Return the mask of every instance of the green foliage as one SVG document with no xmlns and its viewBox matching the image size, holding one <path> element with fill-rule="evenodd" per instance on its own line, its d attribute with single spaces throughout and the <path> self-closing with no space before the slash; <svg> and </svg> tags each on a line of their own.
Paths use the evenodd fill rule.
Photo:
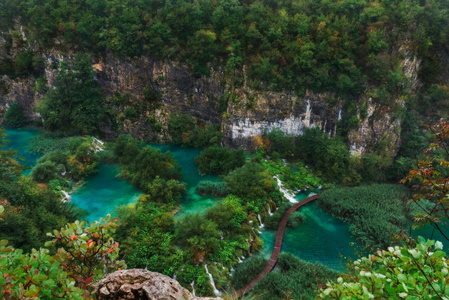
<svg viewBox="0 0 449 300">
<path fill-rule="evenodd" d="M 255 243 L 258 239 L 254 237 L 254 231 L 248 217 L 246 204 L 242 204 L 242 200 L 234 196 L 230 195 L 221 203 L 214 206 L 206 211 L 204 215 L 195 214 L 186 216 L 178 221 L 176 225 L 178 242 L 189 254 L 193 262 L 197 263 L 204 260 L 208 260 L 217 262 L 227 266 L 231 266 L 237 263 L 242 255 L 245 255 L 252 250 L 257 252 L 259 248 L 249 249 L 253 246 L 248 244 L 249 235 Z"/>
<path fill-rule="evenodd" d="M 283 203 L 272 215 L 267 217 L 265 220 L 264 224 L 265 228 L 273 230 L 277 230 L 280 222 L 282 219 L 285 213 L 289 208 L 293 206 L 293 204 L 289 202 L 285 203 Z M 304 222 L 304 219 L 301 213 L 302 212 L 296 211 L 289 218 L 287 224 L 288 227 L 296 227 L 300 224 Z"/>
<path fill-rule="evenodd" d="M 135 207 L 122 207 L 118 208 L 118 226 L 114 236 L 121 244 L 122 253 L 127 257 L 127 263 L 130 268 L 147 268 L 153 271 L 172 276 L 175 271 L 184 260 L 182 252 L 176 249 L 173 242 L 174 238 L 174 221 L 173 216 L 169 213 L 174 207 L 151 202 L 149 203 L 140 201 Z"/>
<path fill-rule="evenodd" d="M 87 285 L 98 281 L 107 272 L 112 272 L 120 268 L 126 267 L 123 261 L 117 261 L 119 251 L 118 244 L 110 237 L 110 233 L 115 229 L 115 224 L 109 220 L 109 215 L 105 219 L 87 226 L 85 222 L 76 222 L 65 226 L 61 231 L 54 230 L 52 234 L 47 234 L 54 239 L 45 245 L 62 246 L 55 255 L 49 255 L 50 250 L 41 248 L 37 250 L 33 249 L 30 254 L 23 254 L 23 250 L 7 247 L 7 240 L 0 241 L 0 292 L 3 296 L 20 299 L 32 299 L 36 297 L 43 299 L 84 299 L 91 294 Z"/>
<path fill-rule="evenodd" d="M 71 70 L 66 62 L 62 62 L 56 77 L 54 88 L 49 90 L 37 108 L 37 110 L 42 116 L 44 120 L 44 128 L 51 130 L 61 130 L 67 132 L 75 132 L 85 134 L 98 131 L 98 126 L 103 124 L 104 114 L 103 101 L 99 84 L 94 78 L 96 73 L 93 71 L 90 59 L 87 54 L 80 53 L 76 55 Z"/>
<path fill-rule="evenodd" d="M 407 188 L 397 185 L 374 185 L 370 186 L 351 188 L 334 189 L 325 191 L 320 196 L 319 206 L 338 218 L 350 224 L 350 230 L 358 237 L 368 245 L 374 248 L 385 248 L 392 243 L 391 236 L 399 234 L 405 227 L 409 220 L 411 207 L 405 205 L 405 201 L 409 200 L 411 196 Z"/>
<path fill-rule="evenodd" d="M 55 163 L 51 161 L 46 161 L 36 165 L 32 170 L 31 175 L 34 181 L 41 182 L 49 182 L 50 180 L 59 179 L 61 175 L 60 176 L 60 171 L 61 171 Z"/>
<path fill-rule="evenodd" d="M 26 33 L 43 46 L 54 46 L 55 38 L 60 42 L 57 46 L 67 49 L 84 49 L 96 53 L 114 52 L 120 55 L 134 57 L 149 53 L 160 59 L 176 58 L 190 65 L 195 76 L 210 75 L 211 63 L 224 65 L 227 74 L 235 77 L 243 65 L 247 65 L 248 78 L 261 88 L 323 91 L 327 90 L 346 95 L 358 94 L 368 81 L 396 82 L 391 74 L 398 66 L 397 55 L 390 50 L 395 41 L 406 39 L 423 59 L 420 75 L 425 81 L 434 79 L 441 69 L 441 59 L 436 53 L 448 43 L 448 15 L 446 2 L 398 1 L 359 2 L 347 1 L 332 3 L 325 1 L 304 2 L 251 0 L 246 2 L 226 0 L 199 2 L 124 1 L 120 2 L 109 0 L 100 1 L 74 0 L 68 3 L 49 0 L 43 2 L 27 0 L 0 3 L 2 29 L 5 33 L 14 20 L 19 18 L 28 24 Z M 25 43 L 20 33 L 11 31 L 9 50 L 13 43 L 19 45 Z"/>
<path fill-rule="evenodd" d="M 195 121 L 191 115 L 184 113 L 171 113 L 170 118 L 168 129 L 173 143 L 178 144 L 185 146 L 191 146 L 196 148 L 208 146 L 217 144 L 221 141 L 222 137 L 219 128 L 211 124 L 199 124 L 195 125 Z"/>
<path fill-rule="evenodd" d="M 301 260 L 292 254 L 288 253 L 281 253 L 278 258 L 277 265 L 277 269 L 269 273 L 258 283 L 255 286 L 251 292 L 252 295 L 261 295 L 260 298 L 269 300 L 294 299 L 315 299 L 317 295 L 317 288 L 330 280 L 334 280 L 337 276 L 337 272 L 320 263 L 312 263 Z"/>
<path fill-rule="evenodd" d="M 280 204 L 282 197 L 282 195 L 277 188 L 276 184 L 269 172 L 264 166 L 256 163 L 247 163 L 242 167 L 238 168 L 228 174 L 225 178 L 229 193 L 233 194 L 246 200 L 252 204 L 255 212 L 261 211 L 263 207 L 265 207 L 268 202 L 272 200 Z"/>
<path fill-rule="evenodd" d="M 342 182 L 351 182 L 357 177 L 349 167 L 349 149 L 342 140 L 337 137 L 331 138 L 325 133 L 318 129 L 306 129 L 303 136 L 299 136 L 297 139 L 297 149 L 299 157 L 307 164 L 312 165 L 317 172 L 319 176 L 324 178 L 328 181 L 341 183 Z"/>
<path fill-rule="evenodd" d="M 218 182 L 210 181 L 200 181 L 195 190 L 195 194 L 196 193 L 200 195 L 213 195 L 223 197 L 227 195 L 228 194 L 227 190 L 226 183 L 222 181 Z"/>
<path fill-rule="evenodd" d="M 136 111 L 133 107 L 126 107 L 124 113 L 125 113 L 125 117 L 129 119 L 132 119 L 138 116 L 137 112 Z"/>
<path fill-rule="evenodd" d="M 244 287 L 247 284 L 256 276 L 263 270 L 268 262 L 267 260 L 259 256 L 253 256 L 244 260 L 244 262 L 238 265 L 235 271 L 232 275 L 231 280 L 231 284 L 233 288 L 237 290 Z"/>
<path fill-rule="evenodd" d="M 268 140 L 269 138 L 270 144 L 270 153 L 277 152 L 280 156 L 284 158 L 291 157 L 295 154 L 295 141 L 293 137 L 287 136 L 285 134 L 282 130 L 278 129 L 272 129 L 267 135 Z"/>
<path fill-rule="evenodd" d="M 0 239 L 7 239 L 12 246 L 21 248 L 28 253 L 32 248 L 37 249 L 42 246 L 46 240 L 45 233 L 55 228 L 61 227 L 68 222 L 71 222 L 83 216 L 79 210 L 67 203 L 60 202 L 60 196 L 48 188 L 39 186 L 29 178 L 21 176 L 21 172 L 24 168 L 16 159 L 17 152 L 10 150 L 0 150 L 0 199 L 7 199 L 3 219 L 0 223 Z M 6 147 L 3 131 L 0 130 L 0 148 Z"/>
<path fill-rule="evenodd" d="M 48 149 L 58 149 L 46 152 L 44 156 L 37 161 L 31 172 L 31 176 L 35 181 L 47 183 L 52 180 L 59 180 L 65 177 L 77 181 L 97 172 L 97 167 L 99 163 L 99 157 L 95 151 L 91 140 L 79 138 L 70 138 L 64 139 Z M 33 145 L 34 150 L 46 151 L 48 150 L 37 145 Z M 47 140 L 52 141 L 53 137 Z"/>
<path fill-rule="evenodd" d="M 261 160 L 261 164 L 266 167 L 272 176 L 277 176 L 282 182 L 284 186 L 288 189 L 292 191 L 304 190 L 305 189 L 322 186 L 331 186 L 324 183 L 323 180 L 316 176 L 309 170 L 304 167 L 303 163 L 297 163 L 293 168 L 284 165 L 283 161 L 279 160 Z"/>
<path fill-rule="evenodd" d="M 70 150 L 70 144 L 74 142 L 79 140 L 81 138 L 71 137 L 65 137 L 61 136 L 57 133 L 45 132 L 45 134 L 33 137 L 27 141 L 25 146 L 27 151 L 36 154 L 45 154 L 49 152 L 58 150 L 64 152 Z"/>
<path fill-rule="evenodd" d="M 5 116 L 5 122 L 7 126 L 13 128 L 22 127 L 26 125 L 28 121 L 23 110 L 23 108 L 20 104 L 16 103 L 12 103 L 8 110 L 6 111 Z"/>
<path fill-rule="evenodd" d="M 235 169 L 243 166 L 245 162 L 244 152 L 243 148 L 236 150 L 230 150 L 224 147 L 217 146 L 213 146 L 205 149 L 201 152 L 200 156 L 195 158 L 195 162 L 198 166 L 200 173 L 204 174 L 208 173 L 218 175 L 227 175 L 231 171 Z"/>
<path fill-rule="evenodd" d="M 202 259 L 208 259 L 217 252 L 219 248 L 220 232 L 218 229 L 218 224 L 211 220 L 206 219 L 198 214 L 194 214 L 185 217 L 178 221 L 179 223 L 177 227 L 178 231 L 178 241 L 181 246 L 187 248 L 194 261 L 199 261 Z"/>
<path fill-rule="evenodd" d="M 183 194 L 187 193 L 186 187 L 186 183 L 182 183 L 177 180 L 166 180 L 158 177 L 157 175 L 154 180 L 150 182 L 145 190 L 148 193 L 140 200 L 145 201 L 159 202 L 166 203 L 179 203 Z"/>
<path fill-rule="evenodd" d="M 348 278 L 338 277 L 337 282 L 327 283 L 327 288 L 322 290 L 320 295 L 321 299 L 366 299 L 370 298 L 375 299 L 389 297 L 395 299 L 401 298 L 420 299 L 444 299 L 445 295 L 449 295 L 449 277 L 447 273 L 447 257 L 446 253 L 442 251 L 443 246 L 441 242 L 430 240 L 426 241 L 420 237 L 417 245 L 405 247 L 389 247 L 387 251 L 379 251 L 374 255 L 360 259 L 354 262 L 354 267 L 358 269 L 356 274 Z"/>
<path fill-rule="evenodd" d="M 126 172 L 124 176 L 130 178 L 133 184 L 145 191 L 149 191 L 148 183 L 153 180 L 158 176 L 166 181 L 171 179 L 178 180 L 182 179 L 181 167 L 177 163 L 173 156 L 169 151 L 164 153 L 159 149 L 156 149 L 146 145 L 135 158 L 134 162 L 124 168 Z"/>
</svg>

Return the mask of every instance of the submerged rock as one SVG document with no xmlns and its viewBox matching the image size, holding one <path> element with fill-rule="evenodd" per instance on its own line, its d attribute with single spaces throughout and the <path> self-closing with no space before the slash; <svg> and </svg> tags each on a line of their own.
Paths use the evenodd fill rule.
<svg viewBox="0 0 449 300">
<path fill-rule="evenodd" d="M 117 271 L 106 276 L 96 285 L 96 292 L 98 299 L 102 300 L 111 299 L 117 300 L 126 299 L 141 299 L 164 300 L 202 300 L 221 299 L 223 298 L 195 297 L 188 290 L 184 288 L 175 280 L 167 276 L 158 273 L 140 269 L 131 269 L 127 270 Z"/>
</svg>

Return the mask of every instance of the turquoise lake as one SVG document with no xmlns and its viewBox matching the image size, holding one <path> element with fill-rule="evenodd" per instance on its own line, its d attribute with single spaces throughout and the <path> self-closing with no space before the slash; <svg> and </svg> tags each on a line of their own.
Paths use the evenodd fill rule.
<svg viewBox="0 0 449 300">
<path fill-rule="evenodd" d="M 358 258 L 358 253 L 366 254 L 361 248 L 361 244 L 351 236 L 348 225 L 326 213 L 314 202 L 300 209 L 305 219 L 304 223 L 294 228 L 287 228 L 283 240 L 282 251 L 290 252 L 302 259 L 313 262 L 318 261 L 330 266 L 335 269 L 342 270 L 342 257 L 352 259 Z M 129 182 L 116 178 L 120 171 L 118 164 L 102 164 L 98 167 L 99 172 L 89 177 L 84 185 L 74 191 L 72 195 L 72 200 L 75 204 L 88 212 L 87 221 L 95 221 L 109 213 L 113 213 L 117 206 L 135 203 L 141 194 L 141 191 L 132 186 Z M 180 211 L 176 214 L 175 219 L 190 213 L 201 213 L 222 199 L 218 197 L 202 196 L 195 194 L 195 188 L 201 180 L 207 180 L 220 181 L 218 176 L 201 176 L 194 162 L 194 158 L 200 154 L 201 150 L 170 145 L 151 144 L 151 146 L 165 151 L 170 151 L 181 166 L 188 192 L 182 199 Z M 44 133 L 42 130 L 31 128 L 22 129 L 7 129 L 9 143 L 8 147 L 19 151 L 20 156 L 25 158 L 24 164 L 30 167 L 34 165 L 39 156 L 26 151 L 26 140 Z M 275 231 L 261 229 L 261 237 L 264 242 L 264 247 L 260 255 L 269 258 L 273 249 L 275 237 Z M 432 236 L 432 228 L 429 227 L 415 231 L 411 234 L 419 234 L 429 238 Z M 305 199 L 312 192 L 319 192 L 315 190 L 300 192 L 295 198 L 299 201 Z M 449 249 L 449 243 L 445 243 L 440 233 L 435 232 L 433 238 L 444 242 L 445 249 Z M 29 170 L 23 173 L 28 174 Z"/>
<path fill-rule="evenodd" d="M 316 202 L 312 202 L 298 209 L 304 217 L 305 222 L 294 228 L 287 227 L 284 236 L 281 251 L 285 252 L 289 252 L 302 259 L 312 262 L 320 262 L 333 268 L 339 270 L 343 270 L 342 258 L 357 259 L 357 249 L 361 250 L 361 244 L 351 235 L 348 225 L 328 214 L 318 206 Z M 276 233 L 276 230 L 262 230 L 261 237 L 264 243 L 264 247 L 260 255 L 268 260 L 273 250 Z M 306 191 L 297 194 L 295 198 L 299 201 L 308 197 L 310 193 Z"/>
</svg>

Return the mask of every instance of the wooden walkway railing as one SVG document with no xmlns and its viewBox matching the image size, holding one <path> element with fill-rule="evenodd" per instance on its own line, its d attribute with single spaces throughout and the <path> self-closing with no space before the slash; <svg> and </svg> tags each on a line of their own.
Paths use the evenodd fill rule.
<svg viewBox="0 0 449 300">
<path fill-rule="evenodd" d="M 282 245 L 283 236 L 284 234 L 288 219 L 292 213 L 302 206 L 306 204 L 319 198 L 320 194 L 318 194 L 307 198 L 299 202 L 293 206 L 289 209 L 287 211 L 284 215 L 279 225 L 276 237 L 275 245 L 271 256 L 266 266 L 261 273 L 256 276 L 251 282 L 244 287 L 236 291 L 236 296 L 240 297 L 250 291 L 257 283 L 263 279 L 263 277 L 273 269 L 277 261 Z"/>
</svg>

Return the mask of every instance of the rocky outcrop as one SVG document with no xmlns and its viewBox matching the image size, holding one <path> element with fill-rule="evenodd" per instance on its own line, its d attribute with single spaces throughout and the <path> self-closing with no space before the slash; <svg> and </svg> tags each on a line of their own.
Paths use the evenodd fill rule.
<svg viewBox="0 0 449 300">
<path fill-rule="evenodd" d="M 296 136 L 304 134 L 304 128 L 319 128 L 331 135 L 336 134 L 336 123 L 341 112 L 339 105 L 331 106 L 325 99 L 333 96 L 330 94 L 318 94 L 309 92 L 303 97 L 298 97 L 296 93 L 286 92 L 258 92 L 245 87 L 246 94 L 238 90 L 234 91 L 237 96 L 237 102 L 229 104 L 227 113 L 229 117 L 223 121 L 222 128 L 224 139 L 226 145 L 235 147 L 243 145 L 246 148 L 251 148 L 252 144 L 252 138 L 257 135 L 261 135 L 265 132 L 269 132 L 273 129 L 280 129 L 289 135 Z"/>
<path fill-rule="evenodd" d="M 140 299 L 163 300 L 204 300 L 221 299 L 223 298 L 194 297 L 189 291 L 185 289 L 175 280 L 162 274 L 140 269 L 131 269 L 127 270 L 117 271 L 106 276 L 100 280 L 96 287 L 96 291 L 97 299 L 102 300 Z"/>
<path fill-rule="evenodd" d="M 341 99 L 330 93 L 314 93 L 307 90 L 303 96 L 291 91 L 262 91 L 253 89 L 247 79 L 245 70 L 240 72 L 241 86 L 236 87 L 228 81 L 221 68 L 212 69 L 210 77 L 195 78 L 187 65 L 167 60 L 157 60 L 149 55 L 131 59 L 108 54 L 103 57 L 95 57 L 92 63 L 97 72 L 97 78 L 109 106 L 115 110 L 119 133 L 128 133 L 146 141 L 170 141 L 168 126 L 170 114 L 174 112 L 185 112 L 204 123 L 210 123 L 221 126 L 225 145 L 231 147 L 240 147 L 251 148 L 253 137 L 277 128 L 293 136 L 302 135 L 306 127 L 319 128 L 333 136 L 337 131 L 337 123 L 343 116 L 347 116 L 342 109 L 343 101 L 353 101 L 359 104 L 368 104 L 367 117 L 362 118 L 359 112 L 360 125 L 349 132 L 349 145 L 353 154 L 361 154 L 368 150 L 371 145 L 381 142 L 386 143 L 391 155 L 395 155 L 400 143 L 400 120 L 394 116 L 398 106 L 403 105 L 398 98 L 393 106 L 373 103 L 370 94 L 375 87 L 369 87 L 355 99 Z M 2 122 L 4 113 L 12 102 L 19 102 L 25 109 L 26 115 L 32 120 L 37 120 L 38 116 L 33 109 L 42 95 L 36 92 L 34 79 L 10 79 L 5 76 L 0 81 L 0 123 Z M 418 74 L 421 62 L 405 41 L 398 50 L 402 59 L 401 66 L 408 81 L 405 87 L 415 92 L 420 86 Z M 45 75 L 49 89 L 53 85 L 57 71 L 55 67 L 63 60 L 71 63 L 75 53 L 61 53 L 55 50 L 48 50 L 43 53 L 45 64 Z M 147 88 L 161 95 L 159 103 L 150 109 L 143 93 Z M 101 128 L 107 138 L 113 138 L 117 133 L 107 126 Z M 136 108 L 138 117 L 127 117 L 125 112 L 128 107 Z M 118 105 L 113 98 L 118 95 L 126 95 L 128 100 Z M 155 130 L 151 122 L 160 124 L 160 130 Z M 223 102 L 219 99 L 227 99 L 227 106 L 223 111 Z M 27 35 L 20 31 L 23 41 Z M 0 51 L 0 56 L 9 55 Z M 13 49 L 18 47 L 14 41 Z M 0 38 L 0 44 L 5 41 Z"/>
</svg>

